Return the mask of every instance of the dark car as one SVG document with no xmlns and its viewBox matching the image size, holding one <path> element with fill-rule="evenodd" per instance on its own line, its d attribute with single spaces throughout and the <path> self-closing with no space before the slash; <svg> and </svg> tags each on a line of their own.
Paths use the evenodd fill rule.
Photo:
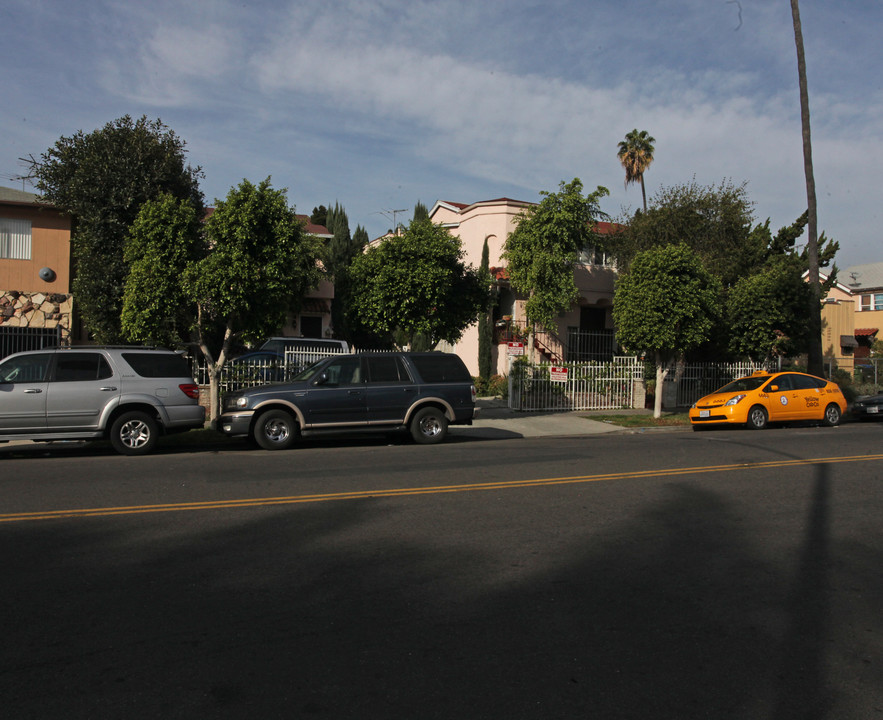
<svg viewBox="0 0 883 720">
<path fill-rule="evenodd" d="M 883 418 L 883 394 L 858 397 L 854 402 L 851 409 L 852 415 L 857 419 L 874 419 Z"/>
<path fill-rule="evenodd" d="M 285 449 L 291 447 L 299 436 L 325 432 L 361 432 L 406 428 L 417 443 L 436 443 L 444 439 L 450 424 L 471 424 L 475 411 L 475 387 L 466 366 L 458 356 L 441 352 L 418 353 L 393 352 L 334 356 L 315 362 L 286 384 L 260 386 L 231 393 L 225 396 L 218 429 L 230 437 L 250 436 L 264 449 Z"/>
</svg>

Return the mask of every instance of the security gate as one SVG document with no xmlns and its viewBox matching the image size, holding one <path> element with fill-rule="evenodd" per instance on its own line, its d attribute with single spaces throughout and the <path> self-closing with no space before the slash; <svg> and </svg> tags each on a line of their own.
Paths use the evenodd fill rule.
<svg viewBox="0 0 883 720">
<path fill-rule="evenodd" d="M 509 405 L 511 409 L 526 411 L 583 410 L 597 410 L 631 408 L 635 400 L 635 389 L 643 380 L 643 366 L 637 357 L 615 357 L 612 362 L 564 363 L 558 365 L 544 364 L 531 364 L 522 360 L 513 362 L 509 376 Z"/>
<path fill-rule="evenodd" d="M 58 347 L 61 343 L 61 328 L 0 327 L 0 359 L 17 352 L 41 349 L 47 347 Z"/>
</svg>

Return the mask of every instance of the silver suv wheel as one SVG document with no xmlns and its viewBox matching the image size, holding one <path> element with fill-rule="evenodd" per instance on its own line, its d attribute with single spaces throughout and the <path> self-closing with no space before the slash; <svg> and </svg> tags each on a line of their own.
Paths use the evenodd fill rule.
<svg viewBox="0 0 883 720">
<path fill-rule="evenodd" d="M 132 411 L 121 414 L 113 423 L 110 434 L 110 440 L 115 450 L 122 454 L 131 455 L 138 455 L 150 453 L 156 444 L 158 431 L 156 421 L 144 412 Z"/>
</svg>

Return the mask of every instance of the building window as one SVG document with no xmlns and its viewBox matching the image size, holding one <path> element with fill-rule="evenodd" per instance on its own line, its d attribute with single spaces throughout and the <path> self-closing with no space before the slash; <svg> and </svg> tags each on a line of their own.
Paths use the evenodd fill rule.
<svg viewBox="0 0 883 720">
<path fill-rule="evenodd" d="M 883 293 L 875 293 L 874 296 L 874 310 L 883 310 Z"/>
<path fill-rule="evenodd" d="M 860 304 L 860 311 L 883 310 L 883 293 L 876 293 L 874 294 L 865 294 L 861 295 Z"/>
<path fill-rule="evenodd" d="M 0 259 L 31 260 L 31 221 L 27 220 L 0 218 Z"/>
<path fill-rule="evenodd" d="M 588 265 L 594 265 L 606 267 L 613 267 L 613 259 L 604 252 L 592 247 L 588 247 L 581 250 L 579 254 L 578 260 L 581 264 Z"/>
</svg>

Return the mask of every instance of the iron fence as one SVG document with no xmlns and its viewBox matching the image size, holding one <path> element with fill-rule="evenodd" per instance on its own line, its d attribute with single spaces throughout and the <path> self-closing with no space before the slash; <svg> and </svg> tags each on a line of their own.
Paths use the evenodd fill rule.
<svg viewBox="0 0 883 720">
<path fill-rule="evenodd" d="M 559 365 L 543 364 L 531 364 L 522 360 L 513 362 L 509 376 L 509 407 L 516 410 L 529 411 L 596 410 L 633 408 L 637 396 L 636 391 L 643 384 L 643 364 L 635 357 L 616 357 L 610 362 L 564 363 Z"/>
<path fill-rule="evenodd" d="M 857 360 L 854 369 L 854 382 L 863 385 L 872 385 L 875 390 L 879 390 L 882 382 L 883 384 L 883 358 L 862 358 L 861 360 Z"/>
<path fill-rule="evenodd" d="M 697 400 L 737 378 L 749 375 L 758 370 L 772 370 L 773 368 L 760 364 L 749 362 L 731 363 L 679 363 L 666 375 L 663 401 L 666 407 L 689 407 Z"/>
<path fill-rule="evenodd" d="M 310 364 L 326 357 L 348 354 L 352 352 L 374 352 L 370 350 L 345 350 L 341 348 L 315 349 L 294 349 L 288 348 L 283 356 L 278 357 L 242 358 L 234 358 L 225 363 L 219 383 L 221 393 L 271 383 L 288 382 Z M 199 385 L 209 385 L 210 379 L 207 364 L 203 355 L 193 360 L 193 371 L 194 377 Z"/>
<path fill-rule="evenodd" d="M 8 327 L 0 327 L 0 359 L 17 352 L 42 349 L 48 347 L 57 347 L 61 345 L 62 337 L 62 331 L 60 327 L 52 328 Z"/>
</svg>

